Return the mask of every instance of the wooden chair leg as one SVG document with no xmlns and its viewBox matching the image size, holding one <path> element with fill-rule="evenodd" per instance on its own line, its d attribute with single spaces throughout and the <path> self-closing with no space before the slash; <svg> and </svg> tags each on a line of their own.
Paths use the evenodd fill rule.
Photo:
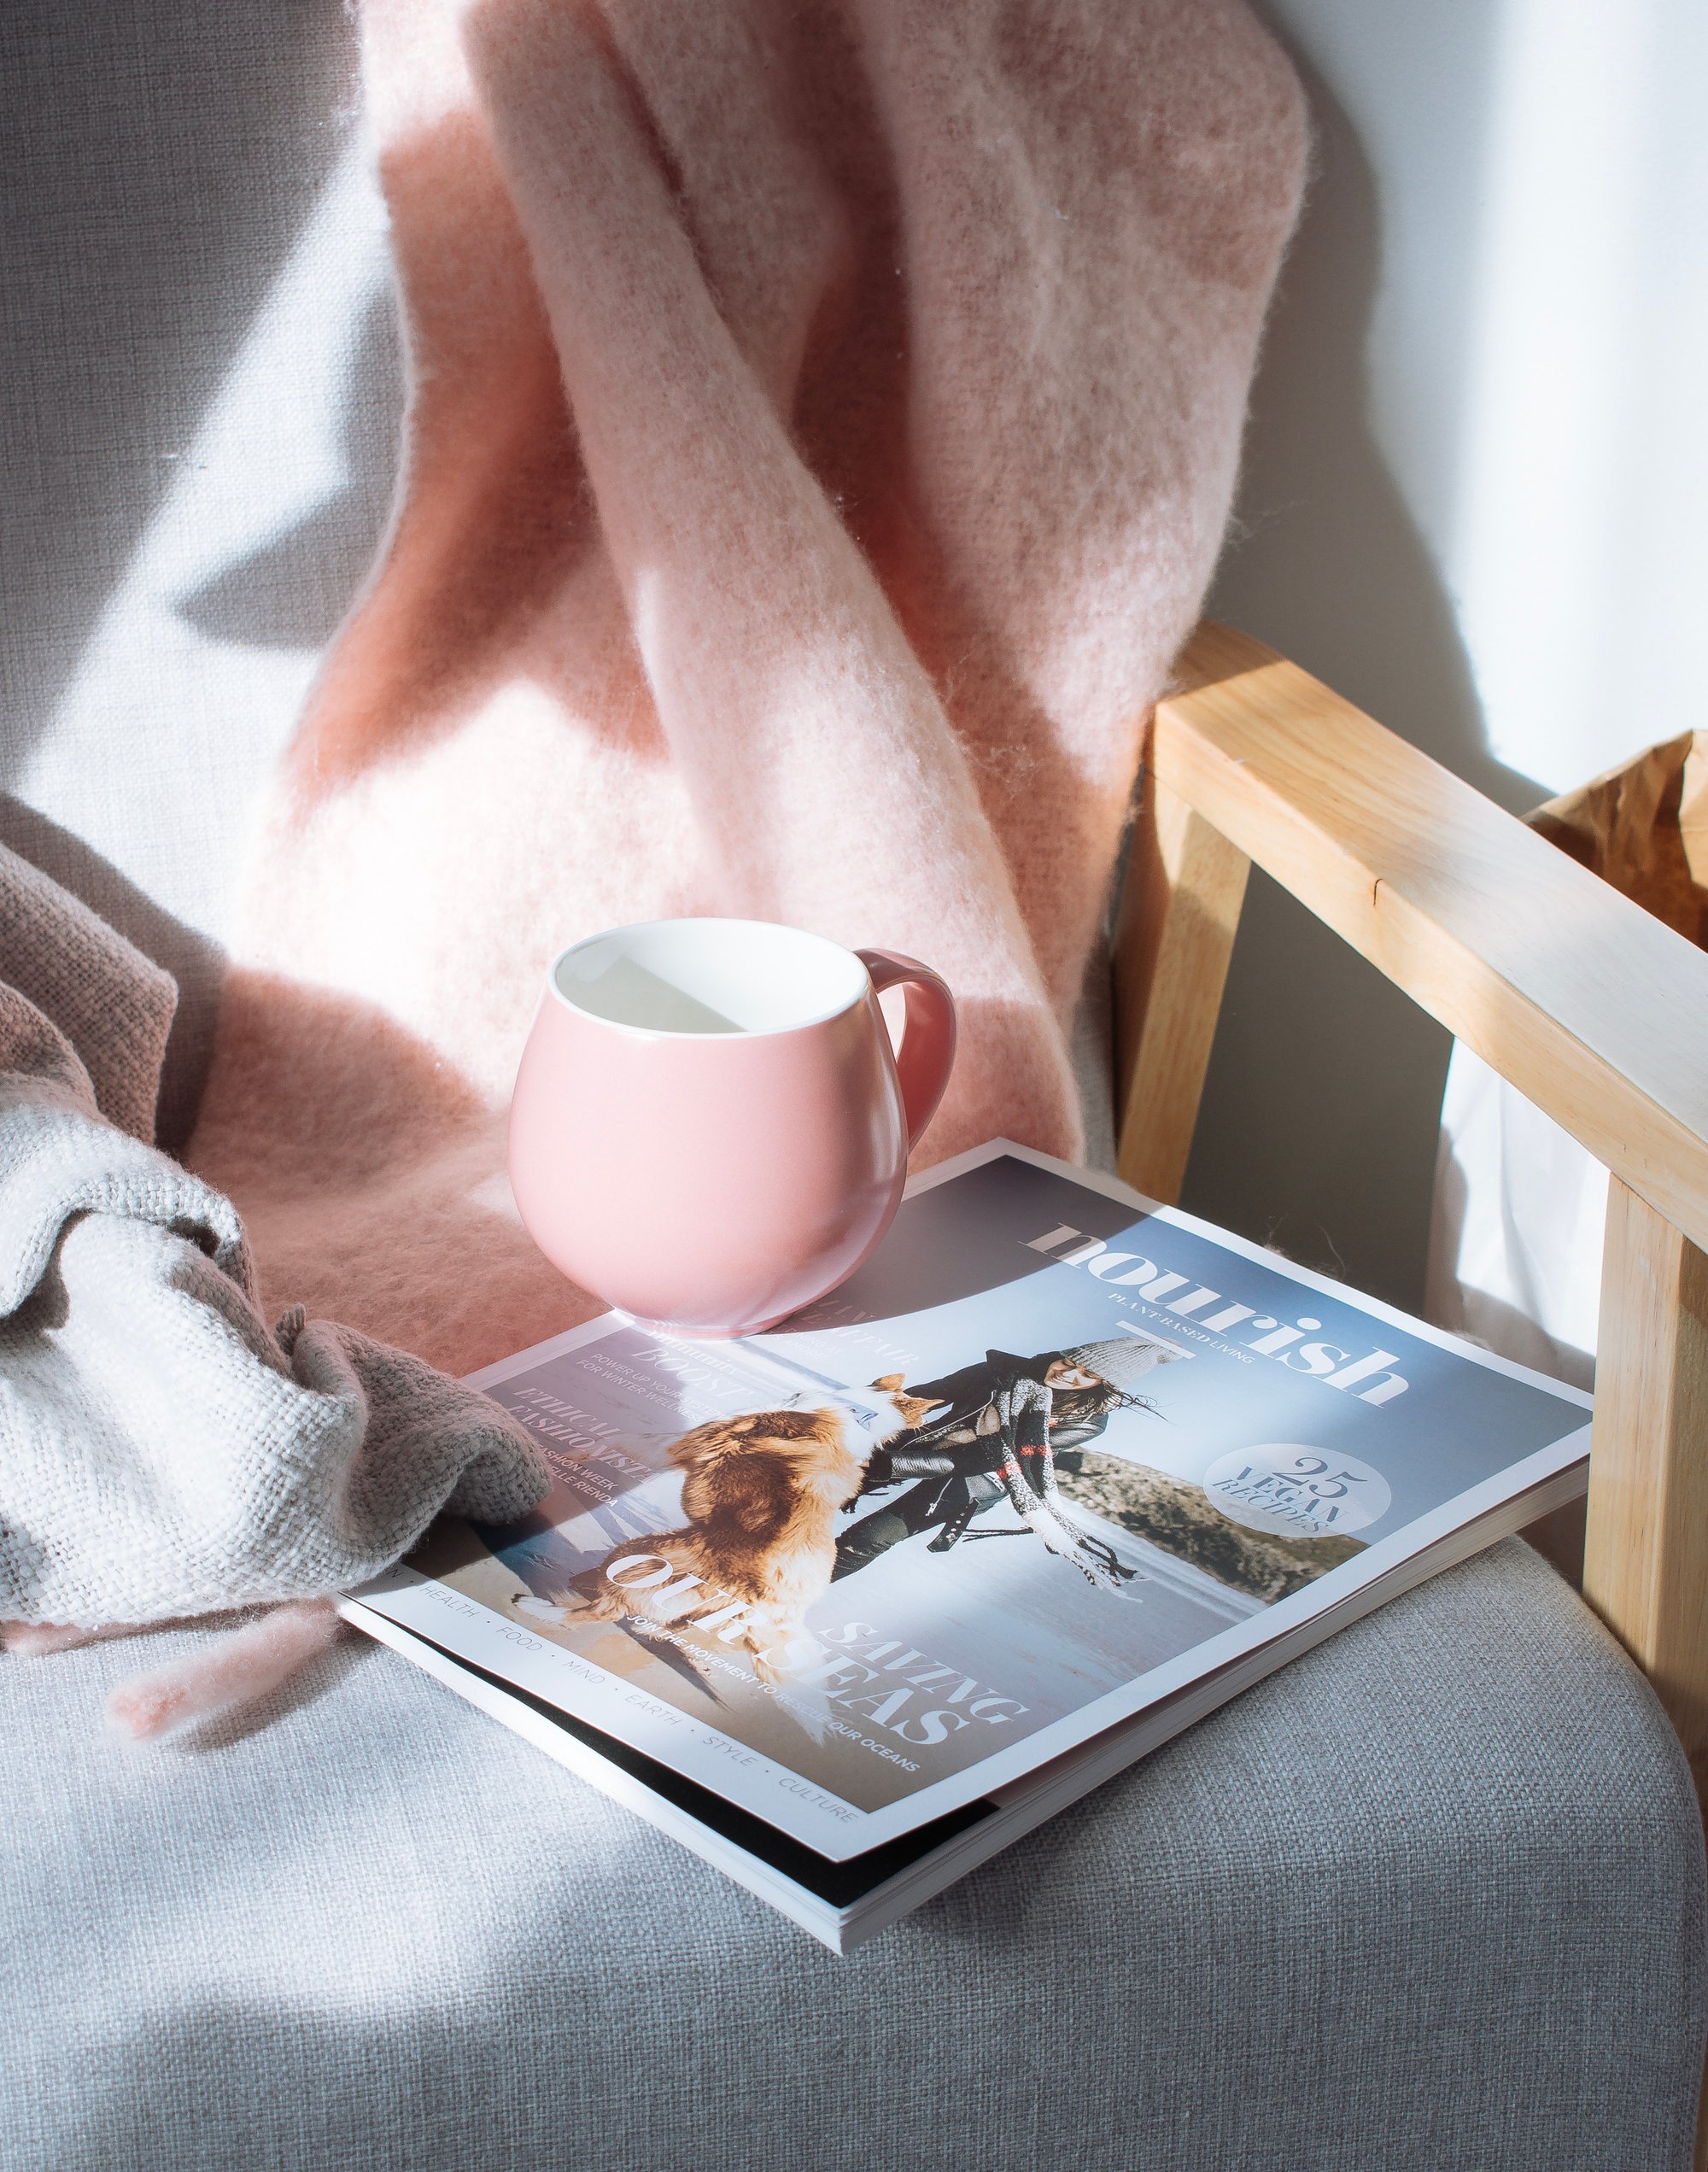
<svg viewBox="0 0 1708 2172">
<path fill-rule="evenodd" d="M 1147 768 L 1114 940 L 1118 1167 L 1122 1179 L 1154 1200 L 1173 1204 L 1182 1187 L 1250 861 Z"/>
<path fill-rule="evenodd" d="M 1708 1802 L 1708 1257 L 1616 1176 L 1609 1183 L 1583 1584 L 1585 1596 L 1647 1674 L 1682 1741 L 1701 1799 Z"/>
<path fill-rule="evenodd" d="M 1583 1595 L 1647 1674 L 1681 1738 L 1705 1812 L 1708 1814 L 1708 1256 L 1614 1175 L 1610 1180 L 1599 1329 L 1588 1507 L 1583 1561 Z M 1693 2160 L 1696 2172 L 1708 2172 L 1708 2077 L 1704 2077 Z"/>
</svg>

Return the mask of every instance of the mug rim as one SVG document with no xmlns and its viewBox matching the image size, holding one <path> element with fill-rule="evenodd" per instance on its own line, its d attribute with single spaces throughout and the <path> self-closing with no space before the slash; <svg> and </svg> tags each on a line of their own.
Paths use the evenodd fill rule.
<svg viewBox="0 0 1708 2172">
<path fill-rule="evenodd" d="M 564 946 L 552 958 L 546 974 L 546 992 L 574 1016 L 642 1040 L 677 1041 L 699 1044 L 756 1040 L 781 1037 L 822 1026 L 855 1009 L 872 991 L 871 973 L 858 952 L 831 939 L 787 922 L 722 915 L 679 915 L 623 924 L 595 931 Z M 559 978 L 560 969 L 572 956 L 597 944 L 652 930 L 687 927 L 777 930 L 852 962 L 861 975 L 862 985 L 846 1000 L 824 1010 L 779 1027 L 752 1028 L 736 1027 L 726 1033 L 639 1025 L 594 1011 L 577 1003 L 564 992 Z"/>
</svg>

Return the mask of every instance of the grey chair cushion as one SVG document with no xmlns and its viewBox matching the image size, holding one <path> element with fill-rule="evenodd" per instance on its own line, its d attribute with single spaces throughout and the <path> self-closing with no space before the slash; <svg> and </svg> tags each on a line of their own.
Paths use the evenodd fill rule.
<svg viewBox="0 0 1708 2172">
<path fill-rule="evenodd" d="M 0 839 L 82 897 L 178 979 L 183 1001 L 161 1092 L 161 1138 L 175 1148 L 189 1136 L 204 1074 L 242 858 L 260 792 L 289 735 L 321 652 L 369 563 L 389 501 L 401 398 L 383 210 L 357 139 L 354 21 L 341 0 L 7 1 L 0 11 L 0 90 L 8 119 L 0 155 L 7 230 L 0 275 Z"/>
<path fill-rule="evenodd" d="M 1702 2054 L 1704 1900 L 1700 1825 L 1679 1749 L 1647 1687 L 1553 1572 L 1510 1542 L 1302 1659 L 855 1955 L 841 1960 L 392 1655 L 358 1642 L 334 1655 L 269 1723 L 165 1753 L 126 1749 L 98 1730 L 103 1687 L 179 1636 L 1 1666 L 6 1867 L 0 1890 L 6 2172 L 258 2172 L 260 2168 L 738 2172 L 998 2172 L 1045 2164 L 1151 2172 L 1541 2172 L 1685 2166 Z"/>
</svg>

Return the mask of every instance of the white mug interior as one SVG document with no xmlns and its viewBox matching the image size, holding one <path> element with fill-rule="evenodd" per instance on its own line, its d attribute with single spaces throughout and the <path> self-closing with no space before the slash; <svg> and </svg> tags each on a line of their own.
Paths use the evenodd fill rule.
<svg viewBox="0 0 1708 2172">
<path fill-rule="evenodd" d="M 570 1007 L 636 1033 L 678 1035 L 759 1034 L 788 1031 L 836 1016 L 862 998 L 870 982 L 865 967 L 854 953 L 824 938 L 777 923 L 726 918 L 688 918 L 636 924 L 589 937 L 563 952 L 551 969 L 550 987 Z"/>
</svg>

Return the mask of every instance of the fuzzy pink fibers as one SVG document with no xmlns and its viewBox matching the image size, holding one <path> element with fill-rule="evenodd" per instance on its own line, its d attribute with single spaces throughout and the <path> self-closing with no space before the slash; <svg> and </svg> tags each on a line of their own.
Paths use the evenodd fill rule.
<svg viewBox="0 0 1708 2172">
<path fill-rule="evenodd" d="M 311 1601 L 280 1606 L 176 1665 L 121 1684 L 107 1700 L 107 1721 L 114 1730 L 139 1740 L 153 1739 L 267 1695 L 330 1646 L 340 1632 L 341 1622 L 331 1601 Z"/>
<path fill-rule="evenodd" d="M 462 1373 L 558 1330 L 596 1308 L 539 1257 L 517 1219 L 504 1180 L 504 1109 L 548 961 L 599 928 L 687 912 L 765 917 L 924 957 L 957 993 L 962 1055 L 921 1164 L 998 1133 L 1072 1156 L 1083 1138 L 1066 1036 L 1109 887 L 1146 717 L 1196 616 L 1222 540 L 1263 313 L 1300 198 L 1307 132 L 1296 77 L 1242 0 L 755 0 L 658 8 L 601 0 L 364 0 L 366 91 L 404 305 L 411 383 L 400 494 L 377 566 L 325 661 L 265 811 L 190 1162 L 241 1209 L 271 1303 L 300 1302 Z"/>
<path fill-rule="evenodd" d="M 135 1625 L 124 1624 L 91 1628 L 57 1624 L 31 1625 L 20 1622 L 0 1623 L 0 1648 L 10 1655 L 25 1658 L 44 1657 L 113 1637 L 135 1633 Z"/>
</svg>

